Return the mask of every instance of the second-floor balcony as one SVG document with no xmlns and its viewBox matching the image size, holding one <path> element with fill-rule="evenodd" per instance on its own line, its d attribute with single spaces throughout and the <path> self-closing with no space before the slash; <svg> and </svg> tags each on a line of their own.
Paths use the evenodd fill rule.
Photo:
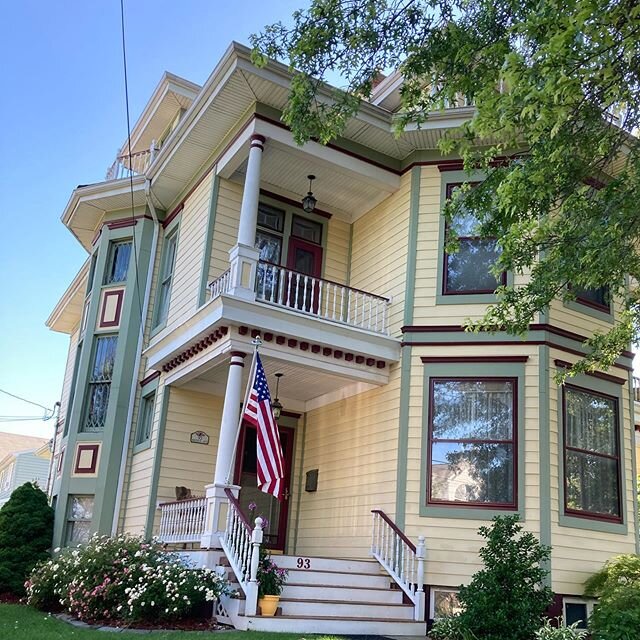
<svg viewBox="0 0 640 640">
<path fill-rule="evenodd" d="M 314 277 L 285 267 L 260 260 L 258 264 L 255 286 L 256 301 L 267 304 L 292 310 L 298 313 L 328 321 L 370 331 L 388 336 L 388 312 L 391 301 L 387 298 L 318 277 Z M 230 291 L 232 287 L 231 270 L 227 270 L 221 276 L 209 283 L 210 299 L 214 299 Z"/>
<path fill-rule="evenodd" d="M 144 174 L 151 163 L 157 151 L 158 151 L 154 142 L 151 148 L 133 153 L 130 155 L 119 155 L 107 171 L 105 178 L 106 181 L 122 179 Z"/>
</svg>

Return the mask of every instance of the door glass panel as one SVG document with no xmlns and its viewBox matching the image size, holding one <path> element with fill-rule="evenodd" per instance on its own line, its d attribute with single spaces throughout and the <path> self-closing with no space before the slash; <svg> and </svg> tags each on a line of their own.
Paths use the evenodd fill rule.
<svg viewBox="0 0 640 640">
<path fill-rule="evenodd" d="M 300 247 L 295 247 L 294 268 L 295 270 L 305 274 L 315 276 L 315 256 L 314 252 L 308 250 Z"/>
<path fill-rule="evenodd" d="M 319 245 L 322 241 L 322 224 L 297 216 L 293 216 L 291 235 Z"/>
</svg>

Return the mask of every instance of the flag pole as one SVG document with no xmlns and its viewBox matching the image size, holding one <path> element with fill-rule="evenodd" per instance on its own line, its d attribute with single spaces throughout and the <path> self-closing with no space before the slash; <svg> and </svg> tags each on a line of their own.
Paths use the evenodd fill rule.
<svg viewBox="0 0 640 640">
<path fill-rule="evenodd" d="M 256 359 L 259 347 L 262 345 L 262 339 L 257 335 L 252 341 L 254 348 L 246 389 L 235 436 L 235 440 L 231 458 L 230 458 L 228 471 L 225 480 L 225 485 L 230 485 L 232 481 L 230 481 L 232 474 L 238 446 L 239 438 L 242 426 L 244 410 L 246 408 L 247 404 L 253 384 L 253 380 L 255 375 Z"/>
</svg>

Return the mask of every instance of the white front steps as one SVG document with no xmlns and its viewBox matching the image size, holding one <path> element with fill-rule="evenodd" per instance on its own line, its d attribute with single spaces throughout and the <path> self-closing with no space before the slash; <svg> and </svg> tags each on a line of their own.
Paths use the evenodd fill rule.
<svg viewBox="0 0 640 640">
<path fill-rule="evenodd" d="M 305 633 L 426 636 L 426 623 L 413 621 L 414 607 L 405 601 L 402 593 L 376 561 L 284 556 L 273 556 L 272 560 L 280 567 L 289 569 L 289 577 L 281 595 L 278 615 L 274 617 L 245 616 L 239 617 L 234 625 L 238 628 L 268 631 Z"/>
</svg>

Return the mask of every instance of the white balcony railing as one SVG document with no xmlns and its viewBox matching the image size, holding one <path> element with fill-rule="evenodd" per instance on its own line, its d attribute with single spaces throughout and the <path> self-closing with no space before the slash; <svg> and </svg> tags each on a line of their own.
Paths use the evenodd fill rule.
<svg viewBox="0 0 640 640">
<path fill-rule="evenodd" d="M 390 303 L 389 299 L 327 280 L 311 276 L 271 263 L 259 261 L 256 282 L 256 300 L 275 305 L 330 321 L 337 322 L 383 334 L 388 334 L 388 311 Z"/>
<path fill-rule="evenodd" d="M 163 543 L 190 543 L 199 542 L 204 530 L 207 502 L 206 498 L 201 497 L 160 504 L 161 514 L 160 528 L 157 536 Z"/>
<path fill-rule="evenodd" d="M 150 164 L 153 158 L 155 148 L 141 151 L 128 155 L 124 155 L 118 156 L 107 172 L 105 180 L 115 180 L 143 174 Z"/>
<path fill-rule="evenodd" d="M 223 294 L 228 292 L 231 288 L 231 270 L 229 269 L 219 276 L 219 277 L 208 283 L 208 286 L 210 294 L 210 299 L 214 299 Z"/>
</svg>

